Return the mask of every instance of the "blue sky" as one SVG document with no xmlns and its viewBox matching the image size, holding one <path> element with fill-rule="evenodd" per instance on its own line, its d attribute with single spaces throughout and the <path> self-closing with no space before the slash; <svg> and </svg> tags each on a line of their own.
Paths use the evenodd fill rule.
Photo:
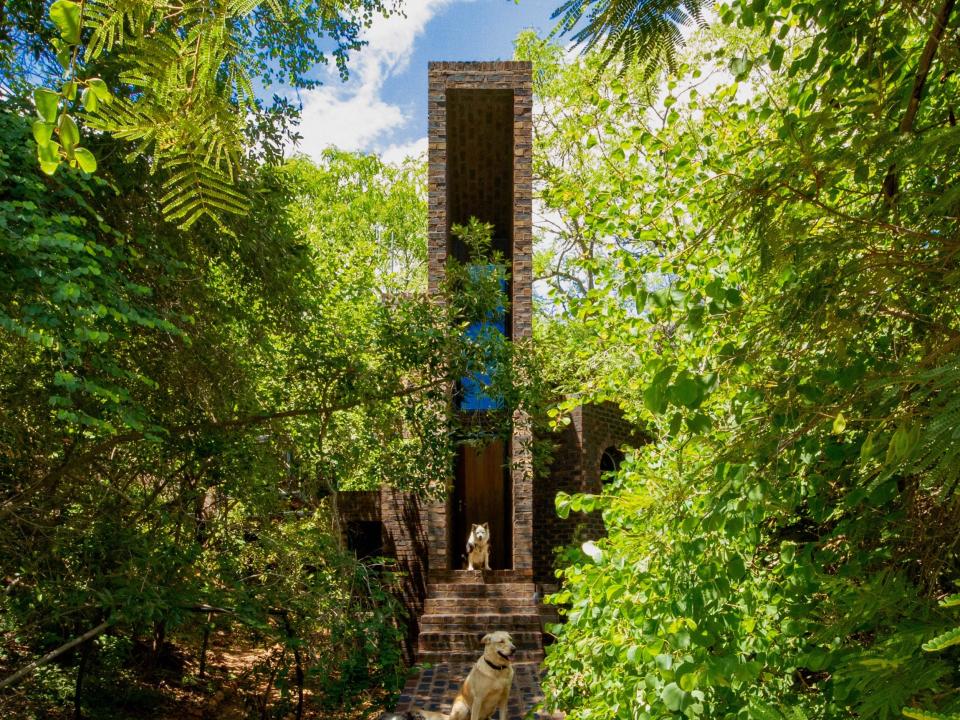
<svg viewBox="0 0 960 720">
<path fill-rule="evenodd" d="M 389 161 L 400 161 L 405 155 L 426 150 L 427 62 L 433 60 L 494 60 L 512 58 L 514 38 L 521 30 L 531 28 L 544 35 L 554 28 L 549 16 L 561 2 L 557 0 L 426 0 L 405 0 L 405 17 L 378 18 L 364 36 L 370 43 L 350 60 L 350 80 L 344 84 L 333 74 L 326 74 L 323 87 L 299 94 L 304 109 L 300 130 L 304 138 L 298 150 L 315 157 L 327 146 L 334 145 L 343 149 L 379 152 Z"/>
</svg>

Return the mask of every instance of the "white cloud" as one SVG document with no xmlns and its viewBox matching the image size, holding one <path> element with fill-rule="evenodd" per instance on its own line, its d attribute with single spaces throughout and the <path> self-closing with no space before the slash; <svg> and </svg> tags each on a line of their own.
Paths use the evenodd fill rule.
<svg viewBox="0 0 960 720">
<path fill-rule="evenodd" d="M 403 71 L 409 63 L 415 42 L 435 13 L 456 0 L 420 0 L 406 4 L 405 15 L 376 19 L 363 35 L 368 44 L 352 57 L 350 81 L 343 83 L 331 76 L 323 87 L 301 93 L 303 109 L 299 131 L 303 138 L 296 149 L 316 158 L 327 147 L 333 145 L 345 150 L 383 150 L 395 160 L 402 159 L 407 152 L 416 152 L 421 142 L 425 148 L 425 139 L 403 144 L 389 143 L 390 136 L 403 128 L 410 118 L 401 106 L 386 102 L 381 96 L 384 83 L 390 77 Z"/>
<path fill-rule="evenodd" d="M 380 154 L 382 160 L 387 163 L 399 164 L 409 157 L 418 157 L 425 154 L 428 148 L 427 138 L 425 136 L 407 143 L 400 143 L 387 146 Z"/>
<path fill-rule="evenodd" d="M 400 107 L 383 102 L 378 95 L 378 88 L 362 86 L 353 93 L 344 93 L 327 86 L 308 91 L 304 100 L 299 131 L 303 138 L 298 145 L 298 150 L 317 159 L 324 148 L 333 145 L 345 150 L 368 150 L 376 139 L 401 127 L 408 120 Z"/>
</svg>

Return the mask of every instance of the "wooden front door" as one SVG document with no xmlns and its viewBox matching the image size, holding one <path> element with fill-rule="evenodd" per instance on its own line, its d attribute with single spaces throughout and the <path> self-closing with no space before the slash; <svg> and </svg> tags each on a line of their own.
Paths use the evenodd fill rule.
<svg viewBox="0 0 960 720">
<path fill-rule="evenodd" d="M 492 569 L 511 569 L 511 553 L 512 530 L 510 494 L 510 479 L 504 441 L 500 439 L 494 439 L 483 445 L 461 445 L 458 450 L 453 510 L 455 515 L 453 545 L 451 554 L 452 568 L 459 569 L 466 568 L 465 547 L 467 537 L 473 524 L 489 523 L 491 534 L 490 564 Z"/>
</svg>

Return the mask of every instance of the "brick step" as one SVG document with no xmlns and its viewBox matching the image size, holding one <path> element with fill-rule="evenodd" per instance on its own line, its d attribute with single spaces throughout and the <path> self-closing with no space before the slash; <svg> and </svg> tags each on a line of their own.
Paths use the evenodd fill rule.
<svg viewBox="0 0 960 720">
<path fill-rule="evenodd" d="M 492 632 L 496 630 L 505 630 L 512 633 L 520 631 L 539 631 L 541 627 L 540 616 L 534 612 L 525 614 L 427 614 L 421 617 L 420 624 L 421 632 L 460 631 L 483 632 Z"/>
<path fill-rule="evenodd" d="M 535 598 L 535 586 L 531 583 L 464 583 L 432 583 L 427 586 L 427 597 L 436 598 L 487 597 L 520 598 Z"/>
<path fill-rule="evenodd" d="M 459 583 L 463 582 L 470 583 L 527 583 L 532 582 L 529 573 L 513 570 L 476 570 L 472 571 L 464 570 L 440 570 L 429 573 L 429 583 Z"/>
<path fill-rule="evenodd" d="M 421 652 L 433 650 L 448 650 L 481 653 L 482 649 L 481 638 L 485 632 L 443 631 L 421 631 L 418 640 L 418 647 Z M 542 646 L 542 635 L 540 630 L 511 632 L 511 636 L 518 650 L 540 650 Z"/>
<path fill-rule="evenodd" d="M 469 597 L 446 598 L 428 597 L 424 607 L 424 614 L 469 614 L 474 613 L 491 614 L 498 613 L 507 614 L 519 612 L 538 612 L 538 607 L 533 598 Z"/>
<path fill-rule="evenodd" d="M 419 651 L 417 658 L 418 663 L 429 663 L 433 665 L 445 663 L 464 667 L 463 678 L 469 673 L 470 669 L 480 656 L 480 652 L 444 651 Z M 513 663 L 542 663 L 545 654 L 540 650 L 518 650 L 515 654 Z"/>
</svg>

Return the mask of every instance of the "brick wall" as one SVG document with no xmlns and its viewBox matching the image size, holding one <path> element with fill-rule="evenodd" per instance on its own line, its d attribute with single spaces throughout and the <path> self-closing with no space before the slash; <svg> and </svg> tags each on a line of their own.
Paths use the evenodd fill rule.
<svg viewBox="0 0 960 720">
<path fill-rule="evenodd" d="M 510 333 L 513 340 L 531 337 L 532 300 L 532 68 L 530 62 L 435 62 L 428 65 L 428 282 L 429 292 L 435 295 L 443 283 L 447 259 L 456 248 L 451 244 L 450 225 L 474 215 L 495 224 L 501 249 L 511 262 Z M 513 567 L 532 573 L 533 491 L 529 424 L 524 417 L 516 417 L 510 447 L 513 496 Z M 423 508 L 423 521 L 427 531 L 429 567 L 441 570 L 451 567 L 449 547 L 459 547 L 460 539 L 450 538 L 449 501 L 440 501 Z M 471 182 L 471 173 L 483 178 L 483 182 Z M 453 120 L 448 128 L 448 102 Z M 512 143 L 509 152 L 501 146 L 506 142 Z M 456 183 L 451 192 L 450 180 Z"/>
<path fill-rule="evenodd" d="M 384 486 L 378 491 L 352 492 L 341 492 L 338 496 L 338 506 L 343 543 L 347 543 L 347 530 L 351 522 L 381 522 L 382 551 L 384 556 L 395 558 L 402 578 L 399 588 L 399 598 L 403 604 L 408 616 L 405 652 L 406 660 L 412 663 L 415 659 L 420 617 L 423 613 L 426 594 L 427 564 L 427 538 L 421 519 L 422 507 L 419 499 L 415 494 Z"/>
<path fill-rule="evenodd" d="M 647 439 L 625 420 L 615 403 L 606 402 L 579 406 L 572 411 L 569 425 L 553 434 L 554 452 L 548 476 L 538 479 L 535 487 L 533 515 L 534 535 L 534 579 L 548 584 L 554 580 L 554 549 L 577 540 L 600 537 L 605 533 L 600 512 L 590 513 L 571 513 L 565 521 L 556 515 L 555 498 L 558 491 L 599 493 L 602 489 L 600 463 L 604 451 L 609 447 L 637 446 Z"/>
</svg>

